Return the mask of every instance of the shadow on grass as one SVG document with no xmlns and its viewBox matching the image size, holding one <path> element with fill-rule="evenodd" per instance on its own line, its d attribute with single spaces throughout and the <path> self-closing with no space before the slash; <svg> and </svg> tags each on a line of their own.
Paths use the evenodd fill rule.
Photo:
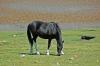
<svg viewBox="0 0 100 66">
<path fill-rule="evenodd" d="M 18 53 L 21 55 L 38 55 L 35 53 Z M 40 55 L 44 55 L 47 56 L 45 53 L 40 53 Z M 52 56 L 58 56 L 55 54 L 49 54 Z"/>
</svg>

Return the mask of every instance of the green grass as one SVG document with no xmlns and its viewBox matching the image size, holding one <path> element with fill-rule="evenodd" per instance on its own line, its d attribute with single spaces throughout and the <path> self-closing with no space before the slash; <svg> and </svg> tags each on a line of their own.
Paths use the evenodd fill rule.
<svg viewBox="0 0 100 66">
<path fill-rule="evenodd" d="M 88 29 L 82 29 L 78 30 L 63 30 L 62 32 L 64 41 L 65 41 L 64 45 L 64 49 L 63 49 L 65 54 L 61 56 L 56 56 L 56 44 L 55 40 L 52 41 L 52 45 L 50 49 L 50 51 L 51 55 L 47 56 L 46 54 L 45 56 L 45 52 L 47 47 L 47 40 L 42 39 L 38 38 L 37 42 L 39 46 L 39 49 L 42 55 L 28 55 L 29 50 L 29 46 L 26 34 L 26 32 L 24 31 L 20 32 L 22 31 L 16 32 L 18 31 L 13 32 L 15 31 L 10 32 L 4 31 L 5 32 L 0 32 L 0 66 L 100 66 L 100 29 L 92 29 L 94 30 Z M 88 41 L 84 40 L 80 40 L 80 36 L 82 36 L 83 35 L 91 35 L 96 36 L 96 38 Z M 25 57 L 21 57 L 22 52 L 23 53 L 25 53 Z"/>
</svg>

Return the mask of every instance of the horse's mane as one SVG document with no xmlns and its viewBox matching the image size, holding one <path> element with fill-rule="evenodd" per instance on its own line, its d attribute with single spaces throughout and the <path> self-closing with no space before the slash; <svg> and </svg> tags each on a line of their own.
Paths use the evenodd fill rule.
<svg viewBox="0 0 100 66">
<path fill-rule="evenodd" d="M 59 31 L 60 28 L 59 27 L 57 23 L 53 22 L 49 22 L 47 28 L 49 30 L 48 33 L 51 34 L 51 33 L 54 34 L 58 31 Z"/>
</svg>

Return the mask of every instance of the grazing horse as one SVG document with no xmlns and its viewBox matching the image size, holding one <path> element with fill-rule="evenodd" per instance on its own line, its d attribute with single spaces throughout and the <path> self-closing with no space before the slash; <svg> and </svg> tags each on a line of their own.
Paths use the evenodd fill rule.
<svg viewBox="0 0 100 66">
<path fill-rule="evenodd" d="M 27 34 L 30 45 L 30 53 L 34 52 L 33 51 L 33 44 L 34 44 L 36 52 L 36 54 L 40 54 L 37 47 L 36 41 L 37 37 L 43 38 L 44 39 L 48 39 L 48 47 L 46 53 L 48 56 L 49 54 L 49 49 L 51 45 L 51 41 L 52 39 L 56 39 L 57 43 L 57 55 L 60 56 L 62 54 L 64 54 L 62 50 L 63 46 L 62 36 L 61 35 L 61 31 L 57 23 L 51 22 L 48 23 L 40 21 L 34 21 L 28 25 L 27 30 Z"/>
</svg>

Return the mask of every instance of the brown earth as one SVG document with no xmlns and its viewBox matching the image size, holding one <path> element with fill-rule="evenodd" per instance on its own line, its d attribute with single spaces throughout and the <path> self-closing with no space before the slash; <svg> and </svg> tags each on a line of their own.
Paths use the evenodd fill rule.
<svg viewBox="0 0 100 66">
<path fill-rule="evenodd" d="M 21 30 L 22 32 L 22 30 L 26 30 L 27 26 L 28 23 L 33 21 L 35 20 L 39 20 L 48 22 L 52 21 L 55 22 L 59 22 L 60 27 L 63 29 L 71 29 L 88 28 L 100 28 L 100 0 L 0 0 L 0 31 Z"/>
<path fill-rule="evenodd" d="M 0 23 L 25 23 L 30 22 L 36 20 L 48 21 L 48 22 L 52 21 L 59 22 L 67 23 L 68 22 L 83 22 L 81 23 L 88 22 L 100 22 L 100 0 L 0 0 Z M 32 8 L 35 4 L 37 8 L 36 9 L 35 11 L 34 8 Z M 43 6 L 48 6 L 43 8 L 45 9 L 42 11 L 41 11 L 43 7 Z M 40 12 L 39 10 L 38 6 L 39 7 L 41 8 Z M 58 10 L 57 12 L 56 7 L 56 5 Z M 22 5 L 23 6 L 18 6 L 18 5 Z M 25 8 L 24 6 L 25 4 Z M 62 8 L 63 7 L 65 8 Z M 49 8 L 51 9 L 48 9 Z M 52 10 L 53 9 L 55 10 Z"/>
</svg>

